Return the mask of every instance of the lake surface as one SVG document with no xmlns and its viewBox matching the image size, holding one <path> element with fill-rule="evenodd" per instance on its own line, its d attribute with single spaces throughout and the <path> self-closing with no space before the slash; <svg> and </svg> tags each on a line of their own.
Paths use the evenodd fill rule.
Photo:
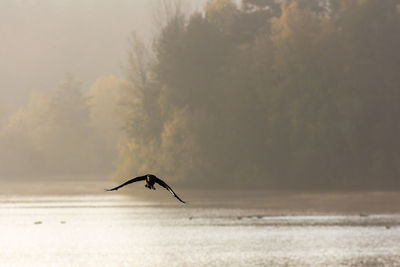
<svg viewBox="0 0 400 267">
<path fill-rule="evenodd" d="M 218 198 L 215 194 L 203 199 L 197 194 L 195 200 L 184 206 L 169 196 L 168 192 L 161 194 L 158 189 L 139 198 L 119 193 L 56 195 L 0 195 L 0 266 L 282 266 L 400 266 L 400 213 L 392 212 L 361 213 L 354 210 L 339 209 L 332 211 L 313 209 L 286 209 L 270 203 L 268 197 L 263 198 L 264 192 L 240 198 L 237 194 L 233 197 L 228 194 Z M 153 202 L 147 201 L 157 193 L 160 199 Z M 277 194 L 276 198 L 291 198 Z"/>
</svg>

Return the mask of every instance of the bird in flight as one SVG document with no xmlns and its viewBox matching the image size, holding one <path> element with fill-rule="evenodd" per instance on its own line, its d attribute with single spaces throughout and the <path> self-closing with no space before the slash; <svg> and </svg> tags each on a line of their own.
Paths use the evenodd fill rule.
<svg viewBox="0 0 400 267">
<path fill-rule="evenodd" d="M 114 188 L 110 189 L 106 189 L 106 191 L 114 191 L 129 184 L 140 181 L 145 180 L 146 184 L 145 185 L 146 188 L 155 190 L 154 184 L 157 183 L 163 187 L 171 193 L 176 198 L 183 203 L 187 203 L 181 199 L 172 189 L 170 186 L 165 183 L 165 182 L 154 175 L 150 174 L 148 174 L 143 176 L 139 176 L 127 181 L 124 183 Z"/>
</svg>

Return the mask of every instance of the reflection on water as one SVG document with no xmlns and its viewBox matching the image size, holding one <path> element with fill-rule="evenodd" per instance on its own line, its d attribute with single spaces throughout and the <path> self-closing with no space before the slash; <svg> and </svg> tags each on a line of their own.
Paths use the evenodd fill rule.
<svg viewBox="0 0 400 267">
<path fill-rule="evenodd" d="M 265 266 L 272 265 L 319 266 L 362 265 L 367 266 L 400 265 L 400 214 L 332 214 L 316 213 L 292 214 L 288 212 L 281 214 L 272 213 L 268 208 L 252 207 L 242 208 L 226 207 L 198 202 L 188 205 L 172 202 L 163 203 L 145 202 L 118 194 L 67 196 L 0 196 L 0 252 L 1 266 L 210 266 Z"/>
</svg>

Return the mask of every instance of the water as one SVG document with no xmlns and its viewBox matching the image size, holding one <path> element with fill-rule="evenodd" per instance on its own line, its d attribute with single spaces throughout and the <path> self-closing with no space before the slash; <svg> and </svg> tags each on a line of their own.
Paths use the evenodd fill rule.
<svg viewBox="0 0 400 267">
<path fill-rule="evenodd" d="M 302 210 L 291 210 L 276 208 L 261 203 L 259 197 L 235 201 L 228 198 L 222 200 L 212 199 L 195 201 L 184 206 L 167 195 L 161 195 L 162 201 L 150 202 L 119 193 L 112 194 L 70 195 L 0 195 L 0 266 L 282 266 L 400 266 L 400 213 L 361 214 L 353 212 L 334 212 Z"/>
</svg>

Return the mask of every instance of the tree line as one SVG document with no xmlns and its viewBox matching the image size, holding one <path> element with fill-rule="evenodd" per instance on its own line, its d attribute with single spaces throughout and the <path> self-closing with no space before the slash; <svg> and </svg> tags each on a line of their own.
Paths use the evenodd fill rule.
<svg viewBox="0 0 400 267">
<path fill-rule="evenodd" d="M 239 4 L 230 0 L 209 0 L 203 10 L 188 15 L 181 12 L 181 8 L 172 8 L 150 47 L 133 34 L 128 60 L 127 81 L 111 77 L 100 78 L 85 95 L 73 79 L 68 79 L 55 95 L 33 94 L 30 102 L 9 118 L 0 135 L 0 144 L 7 153 L 0 153 L 2 171 L 15 172 L 16 167 L 6 162 L 21 162 L 33 170 L 40 166 L 41 173 L 67 173 L 72 169 L 79 173 L 114 170 L 114 178 L 122 180 L 137 174 L 152 173 L 187 186 L 220 187 L 243 187 L 299 189 L 391 189 L 400 187 L 400 126 L 399 122 L 400 76 L 400 3 L 396 0 L 375 1 L 371 0 L 244 0 Z"/>
<path fill-rule="evenodd" d="M 113 163 L 118 153 L 117 148 L 118 140 L 122 135 L 120 129 L 122 123 L 118 115 L 118 106 L 119 100 L 124 94 L 124 88 L 129 87 L 127 81 L 111 76 L 98 78 L 89 89 L 84 90 L 82 84 L 69 74 L 53 94 L 39 90 L 34 90 L 27 104 L 19 108 L 15 113 L 10 115 L 0 126 L 0 177 L 9 179 L 18 178 L 69 178 L 87 176 L 109 175 L 114 169 Z"/>
<path fill-rule="evenodd" d="M 152 49 L 155 58 L 139 72 L 130 72 L 133 77 L 145 74 L 146 79 L 135 83 L 140 100 L 127 106 L 131 115 L 125 119 L 127 140 L 120 148 L 117 176 L 151 171 L 177 179 L 189 185 L 278 188 L 391 188 L 400 186 L 399 112 L 400 68 L 400 14 L 399 1 L 347 0 L 278 1 L 268 0 L 243 0 L 240 6 L 229 0 L 208 1 L 205 9 L 186 17 L 177 10 L 168 20 L 155 39 Z"/>
</svg>

